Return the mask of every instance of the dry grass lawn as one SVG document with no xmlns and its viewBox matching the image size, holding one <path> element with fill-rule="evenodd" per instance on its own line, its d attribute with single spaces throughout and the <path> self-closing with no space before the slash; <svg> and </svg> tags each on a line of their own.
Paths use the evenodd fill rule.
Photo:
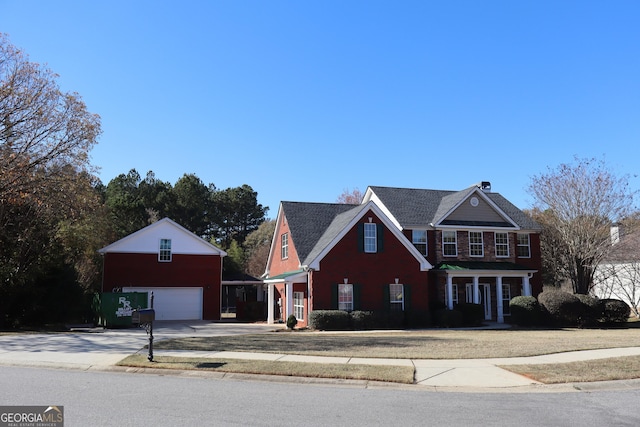
<svg viewBox="0 0 640 427">
<path fill-rule="evenodd" d="M 304 377 L 317 378 L 330 378 L 392 382 L 410 384 L 414 381 L 414 367 L 361 365 L 355 364 L 330 364 L 252 360 L 201 358 L 171 357 L 165 356 L 155 357 L 153 362 L 148 361 L 146 355 L 137 354 L 127 357 L 117 365 L 150 368 L 192 370 L 199 370 L 230 373 L 239 373 Z"/>
<path fill-rule="evenodd" d="M 440 330 L 397 332 L 332 333 L 326 332 L 283 332 L 238 336 L 181 338 L 156 342 L 155 349 L 257 352 L 328 356 L 393 358 L 406 359 L 450 359 L 493 358 L 529 356 L 579 350 L 640 346 L 640 334 L 637 328 L 624 329 L 566 329 L 544 330 Z"/>
</svg>

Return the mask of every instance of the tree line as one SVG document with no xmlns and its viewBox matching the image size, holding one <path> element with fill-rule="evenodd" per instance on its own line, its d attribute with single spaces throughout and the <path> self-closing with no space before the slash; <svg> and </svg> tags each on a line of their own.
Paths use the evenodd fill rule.
<svg viewBox="0 0 640 427">
<path fill-rule="evenodd" d="M 31 324 L 90 321 L 93 315 L 92 295 L 100 289 L 102 260 L 97 250 L 164 217 L 169 217 L 196 234 L 234 253 L 230 267 L 242 271 L 256 245 L 255 240 L 247 238 L 264 223 L 268 209 L 257 202 L 257 193 L 248 185 L 220 190 L 212 184 L 205 184 L 194 174 L 185 174 L 173 185 L 157 178 L 151 171 L 143 178 L 134 170 L 119 175 L 105 185 L 99 180 L 88 156 L 102 131 L 100 117 L 88 111 L 79 94 L 62 91 L 57 82 L 57 75 L 45 66 L 30 61 L 27 55 L 10 43 L 7 35 L 0 35 L 0 327 L 13 327 Z"/>
</svg>

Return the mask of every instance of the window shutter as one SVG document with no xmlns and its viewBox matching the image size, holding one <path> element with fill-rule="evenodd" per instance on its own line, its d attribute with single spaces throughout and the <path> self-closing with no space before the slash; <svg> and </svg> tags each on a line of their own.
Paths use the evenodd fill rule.
<svg viewBox="0 0 640 427">
<path fill-rule="evenodd" d="M 383 298 L 384 310 L 385 312 L 390 311 L 390 287 L 388 284 L 384 284 L 386 285 L 383 285 Z"/>
<path fill-rule="evenodd" d="M 338 308 L 338 284 L 332 284 L 331 287 L 331 309 L 337 310 Z"/>
<path fill-rule="evenodd" d="M 357 241 L 358 252 L 362 253 L 363 251 L 364 253 L 364 225 L 365 224 L 361 223 L 357 225 L 357 237 L 358 243 Z"/>
<path fill-rule="evenodd" d="M 410 311 L 411 307 L 411 286 L 407 284 L 404 284 L 403 288 L 404 306 L 404 310 L 406 311 Z"/>
<path fill-rule="evenodd" d="M 377 235 L 377 252 L 383 252 L 383 244 L 384 238 L 383 240 L 384 234 L 384 225 L 382 224 L 377 224 L 376 237 Z"/>
<path fill-rule="evenodd" d="M 362 288 L 360 284 L 353 284 L 353 309 L 356 310 L 361 310 L 361 288 Z"/>
</svg>

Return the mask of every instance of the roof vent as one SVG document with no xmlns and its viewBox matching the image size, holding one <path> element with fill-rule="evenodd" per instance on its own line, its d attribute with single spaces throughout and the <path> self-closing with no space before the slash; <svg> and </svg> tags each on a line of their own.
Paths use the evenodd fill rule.
<svg viewBox="0 0 640 427">
<path fill-rule="evenodd" d="M 483 181 L 475 185 L 477 186 L 477 187 L 486 192 L 491 192 L 491 183 L 488 181 Z"/>
</svg>

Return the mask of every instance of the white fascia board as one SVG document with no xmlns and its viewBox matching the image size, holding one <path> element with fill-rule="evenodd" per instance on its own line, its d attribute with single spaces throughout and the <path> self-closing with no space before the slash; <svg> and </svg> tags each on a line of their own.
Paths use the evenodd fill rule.
<svg viewBox="0 0 640 427">
<path fill-rule="evenodd" d="M 130 253 L 157 253 L 159 249 L 159 241 L 163 238 L 169 238 L 176 241 L 171 250 L 173 254 L 197 254 L 227 256 L 226 252 L 191 232 L 169 218 L 163 218 L 97 251 L 102 254 L 111 252 Z"/>
<path fill-rule="evenodd" d="M 298 283 L 302 281 L 306 281 L 308 277 L 307 270 L 299 273 L 288 276 L 284 278 L 272 279 L 265 279 L 263 282 L 267 284 L 284 283 Z"/>
<path fill-rule="evenodd" d="M 383 223 L 416 259 L 419 262 L 421 271 L 427 271 L 433 268 L 433 267 L 418 250 L 404 235 L 400 229 L 393 222 L 381 209 L 374 201 L 370 199 L 362 209 L 358 215 L 353 218 L 333 240 L 330 244 L 326 246 L 318 256 L 309 264 L 309 268 L 318 271 L 320 270 L 320 262 L 327 254 L 365 215 L 369 210 L 373 211 Z"/>
<path fill-rule="evenodd" d="M 435 225 L 435 227 L 444 229 L 444 228 L 464 230 L 465 229 L 471 229 L 475 230 L 479 229 L 486 230 L 518 230 L 521 228 L 501 209 L 480 189 L 476 187 L 476 188 L 470 188 L 468 193 L 441 218 Z M 497 227 L 475 226 L 470 226 L 462 227 L 456 226 L 442 225 L 442 221 L 444 221 L 457 209 L 473 195 L 477 195 L 491 207 L 495 212 L 513 226 L 511 227 Z"/>
<path fill-rule="evenodd" d="M 506 277 L 530 277 L 534 274 L 538 272 L 538 270 L 473 270 L 469 271 L 465 270 L 443 270 L 448 276 L 457 277 L 464 277 L 468 278 L 477 277 L 495 277 L 499 276 Z"/>
<path fill-rule="evenodd" d="M 276 223 L 273 234 L 269 253 L 267 261 L 263 275 L 263 277 L 268 277 L 269 271 L 269 267 L 271 264 L 273 255 L 276 251 L 276 244 L 277 244 L 276 240 L 284 215 L 282 202 L 280 202 L 278 210 L 278 214 L 276 218 Z"/>
<path fill-rule="evenodd" d="M 376 205 L 393 224 L 396 228 L 402 231 L 403 228 L 397 219 L 393 215 L 386 206 L 372 190 L 368 202 L 373 201 Z"/>
</svg>

